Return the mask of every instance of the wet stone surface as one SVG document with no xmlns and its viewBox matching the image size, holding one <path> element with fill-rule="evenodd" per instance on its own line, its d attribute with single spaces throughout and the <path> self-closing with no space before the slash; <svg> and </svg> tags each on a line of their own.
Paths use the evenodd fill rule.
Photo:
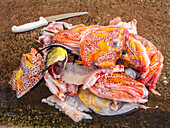
<svg viewBox="0 0 170 128">
<path fill-rule="evenodd" d="M 170 17 L 170 4 L 169 0 L 151 0 L 153 1 L 145 0 L 126 0 L 128 1 L 120 0 L 90 0 L 85 1 L 79 0 L 48 0 L 44 1 L 40 0 L 7 0 L 3 1 L 0 1 L 1 12 L 0 23 L 0 86 L 0 126 L 9 127 L 70 127 L 68 128 L 77 127 L 91 127 L 89 128 L 105 127 L 166 127 L 170 126 L 169 119 L 170 112 L 169 103 L 170 97 L 169 93 L 170 61 L 170 42 L 169 38 L 170 22 L 169 15 Z M 47 16 L 71 12 L 76 12 L 79 11 L 88 11 L 90 14 L 79 17 L 63 20 L 74 25 L 82 23 L 86 25 L 94 24 L 107 25 L 110 20 L 118 16 L 122 18 L 122 20 L 127 22 L 137 18 L 137 30 L 139 35 L 149 40 L 160 50 L 164 57 L 164 68 L 157 84 L 157 90 L 163 95 L 159 96 L 156 96 L 150 93 L 149 96 L 149 100 L 145 105 L 153 108 L 145 110 L 141 109 L 132 113 L 119 116 L 101 116 L 94 113 L 90 113 L 94 119 L 90 120 L 83 120 L 77 123 L 73 122 L 70 118 L 63 113 L 53 107 L 46 105 L 48 104 L 41 103 L 41 99 L 50 96 L 51 94 L 45 85 L 44 79 L 42 80 L 30 91 L 25 95 L 19 99 L 15 98 L 15 93 L 7 82 L 9 81 L 13 70 L 15 70 L 19 65 L 22 54 L 30 51 L 31 47 L 38 49 L 41 45 L 35 42 L 37 38 L 38 40 L 39 32 L 42 28 L 36 29 L 25 33 L 15 34 L 11 32 L 11 27 L 14 25 L 20 25 L 29 22 L 36 21 L 41 16 Z M 158 109 L 153 107 L 158 106 Z M 166 80 L 168 82 L 162 82 Z M 14 99 L 10 98 L 14 96 Z"/>
</svg>

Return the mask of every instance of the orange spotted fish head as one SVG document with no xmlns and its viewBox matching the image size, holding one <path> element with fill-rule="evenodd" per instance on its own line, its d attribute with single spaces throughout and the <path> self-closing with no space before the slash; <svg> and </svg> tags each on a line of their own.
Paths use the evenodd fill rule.
<svg viewBox="0 0 170 128">
<path fill-rule="evenodd" d="M 140 41 L 133 38 L 134 37 L 129 37 L 129 40 L 125 43 L 123 51 L 122 50 L 121 63 L 123 64 L 127 67 L 135 69 L 143 72 L 148 70 L 147 69 L 149 68 L 150 60 L 148 55 L 147 54 L 146 48 L 144 46 Z"/>
<path fill-rule="evenodd" d="M 37 84 L 42 77 L 42 73 L 41 75 L 43 63 L 43 59 L 41 55 L 41 54 L 34 55 L 37 53 L 37 50 L 33 48 L 31 48 L 31 52 L 29 53 L 23 54 L 23 56 L 21 60 L 21 63 L 18 69 L 13 72 L 11 79 L 9 83 L 10 84 L 11 84 L 13 90 L 15 90 L 17 94 L 17 98 L 19 98 L 25 94 L 27 92 L 33 87 Z"/>
<path fill-rule="evenodd" d="M 87 68 L 93 65 L 104 68 L 109 67 L 114 67 L 119 57 L 120 59 L 122 52 L 123 48 L 125 43 L 128 38 L 129 34 L 128 30 L 122 27 L 114 27 L 108 26 L 104 27 L 100 26 L 96 29 L 97 28 L 91 30 L 91 32 L 85 36 L 80 45 L 80 50 L 79 48 L 81 58 L 83 63 L 85 66 Z"/>
</svg>

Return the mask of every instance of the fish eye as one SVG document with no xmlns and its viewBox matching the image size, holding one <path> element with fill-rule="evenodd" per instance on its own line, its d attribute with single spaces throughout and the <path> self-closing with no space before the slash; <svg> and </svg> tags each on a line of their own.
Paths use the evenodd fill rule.
<svg viewBox="0 0 170 128">
<path fill-rule="evenodd" d="M 118 42 L 114 42 L 113 45 L 113 47 L 117 47 Z"/>
<path fill-rule="evenodd" d="M 122 53 L 122 55 L 126 55 L 127 54 L 124 50 Z"/>
</svg>

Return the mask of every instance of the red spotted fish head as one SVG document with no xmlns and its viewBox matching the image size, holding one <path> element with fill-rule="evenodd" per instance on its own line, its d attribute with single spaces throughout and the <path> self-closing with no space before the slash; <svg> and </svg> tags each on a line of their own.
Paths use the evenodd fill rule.
<svg viewBox="0 0 170 128">
<path fill-rule="evenodd" d="M 129 34 L 128 30 L 122 27 L 116 27 L 108 26 L 104 27 L 100 26 L 99 27 L 92 30 L 81 40 L 80 47 L 79 52 L 80 50 L 80 54 L 82 61 L 86 68 L 91 67 L 89 66 L 95 65 L 99 67 L 104 67 L 102 68 L 110 67 L 114 67 L 116 63 L 116 62 L 121 56 L 124 45 L 129 36 Z"/>
<path fill-rule="evenodd" d="M 17 94 L 17 98 L 20 98 L 22 96 L 38 83 L 41 78 L 42 78 L 42 73 L 41 75 L 43 64 L 43 59 L 41 55 L 42 54 L 37 54 L 36 56 L 37 50 L 33 48 L 31 48 L 31 52 L 29 53 L 23 54 L 23 56 L 21 60 L 21 63 L 18 69 L 14 71 L 11 79 L 9 83 L 12 87 L 14 91 L 15 90 Z"/>
<path fill-rule="evenodd" d="M 121 63 L 125 65 L 126 67 L 133 68 L 142 72 L 147 71 L 148 67 L 149 69 L 150 60 L 148 55 L 147 54 L 146 48 L 144 46 L 140 41 L 135 39 L 136 38 L 130 37 L 129 36 L 129 40 L 125 42 L 124 48 L 122 52 L 121 61 Z"/>
</svg>

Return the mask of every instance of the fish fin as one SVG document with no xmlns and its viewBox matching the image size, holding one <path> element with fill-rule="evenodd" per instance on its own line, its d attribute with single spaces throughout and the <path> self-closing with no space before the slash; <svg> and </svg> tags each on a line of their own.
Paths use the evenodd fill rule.
<svg viewBox="0 0 170 128">
<path fill-rule="evenodd" d="M 23 56 L 21 60 L 21 63 L 18 69 L 13 72 L 11 79 L 9 82 L 9 83 L 12 87 L 12 89 L 16 91 L 17 98 L 19 98 L 21 97 L 37 84 L 41 79 L 42 77 L 42 73 L 43 59 L 41 55 L 39 53 L 37 57 L 35 54 L 37 53 L 37 50 L 33 48 L 31 48 L 31 52 L 26 54 L 23 54 Z"/>
</svg>

